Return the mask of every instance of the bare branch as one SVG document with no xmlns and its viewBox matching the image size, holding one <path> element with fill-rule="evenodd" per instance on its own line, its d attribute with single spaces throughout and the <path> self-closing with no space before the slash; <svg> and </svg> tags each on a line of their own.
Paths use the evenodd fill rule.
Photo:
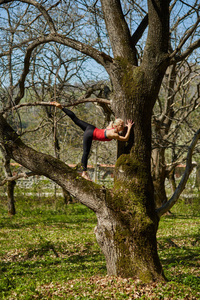
<svg viewBox="0 0 200 300">
<path fill-rule="evenodd" d="M 81 99 L 76 101 L 76 102 L 68 104 L 62 104 L 63 108 L 64 107 L 76 106 L 83 103 L 92 102 L 102 103 L 106 104 L 110 104 L 110 100 L 105 99 L 101 98 L 88 98 L 82 99 L 81 97 Z M 6 113 L 5 112 L 11 109 L 14 110 L 18 109 L 22 107 L 35 106 L 51 106 L 51 103 L 49 102 L 35 102 L 33 103 L 23 103 L 15 106 L 11 108 L 10 107 L 3 110 L 2 113 Z M 52 101 L 55 100 L 53 97 Z"/>
<path fill-rule="evenodd" d="M 0 186 L 2 186 L 6 184 L 8 182 L 14 181 L 19 179 L 22 178 L 28 178 L 28 177 L 36 175 L 35 173 L 31 172 L 27 172 L 25 173 L 20 173 L 15 175 L 11 177 L 7 177 L 2 181 L 0 182 Z"/>
<path fill-rule="evenodd" d="M 36 39 L 34 38 L 30 38 L 26 40 L 25 40 L 18 44 L 12 45 L 12 49 L 20 48 L 20 47 L 29 43 L 33 41 L 34 40 Z M 4 56 L 6 56 L 10 54 L 10 50 L 8 51 L 7 51 L 0 53 L 0 58 Z M 54 8 L 62 1 L 60 0 L 59 1 L 50 7 L 46 10 L 47 12 L 53 8 Z M 28 24 L 30 27 L 31 23 L 34 23 L 42 14 L 42 13 L 38 15 L 35 19 L 31 21 L 32 22 Z M 24 17 L 22 16 L 21 15 L 20 20 Z M 0 4 L 2 4 L 1 2 L 0 0 Z M 19 25 L 19 20 L 18 23 Z M 25 13 L 24 14 L 25 16 Z"/>
<path fill-rule="evenodd" d="M 24 96 L 24 86 L 26 77 L 29 72 L 30 62 L 32 51 L 38 46 L 42 44 L 47 43 L 52 41 L 57 42 L 70 47 L 83 53 L 88 55 L 93 58 L 99 63 L 105 66 L 108 61 L 111 62 L 112 58 L 106 54 L 97 50 L 92 47 L 64 36 L 59 34 L 49 34 L 49 35 L 41 37 L 36 40 L 31 44 L 27 47 L 27 50 L 24 61 L 24 68 L 23 72 L 19 81 L 19 87 L 20 89 L 18 94 L 16 98 L 15 99 L 15 104 L 18 104 L 20 101 Z"/>
<path fill-rule="evenodd" d="M 171 64 L 175 62 L 174 61 L 178 62 L 183 60 L 188 56 L 196 49 L 200 47 L 200 39 L 199 39 L 190 45 L 188 47 L 182 54 L 183 55 L 179 55 L 175 57 L 173 56 L 171 60 L 170 61 Z M 174 51 L 174 55 L 176 54 Z"/>
<path fill-rule="evenodd" d="M 18 44 L 12 45 L 12 50 L 17 49 L 18 47 L 18 49 L 22 46 L 28 44 L 28 43 L 33 41 L 33 38 L 25 40 Z M 5 51 L 1 53 L 0 54 L 0 58 L 4 56 L 8 56 L 10 54 L 10 50 L 6 51 Z"/>
<path fill-rule="evenodd" d="M 41 124 L 34 129 L 30 130 L 25 130 L 22 132 L 20 132 L 20 136 L 22 136 L 28 133 L 31 133 L 36 132 L 41 129 L 48 125 L 50 123 L 47 122 L 43 124 L 43 119 L 41 123 Z"/>
<path fill-rule="evenodd" d="M 148 14 L 145 15 L 145 16 L 132 36 L 131 39 L 134 46 L 136 45 L 139 40 L 142 36 L 144 32 L 148 25 Z"/>
<path fill-rule="evenodd" d="M 19 0 L 22 2 L 33 5 L 34 6 L 41 12 L 48 24 L 51 32 L 55 32 L 56 31 L 53 21 L 45 8 L 39 3 L 34 0 Z M 0 0 L 0 4 L 9 3 L 9 2 L 13 2 L 13 0 Z"/>
<path fill-rule="evenodd" d="M 110 56 L 103 52 L 99 51 L 91 46 L 75 40 L 60 34 L 54 33 L 56 34 L 51 34 L 51 38 L 53 42 L 54 41 L 67 46 L 76 50 L 89 56 L 94 59 L 99 63 L 105 67 L 107 70 L 106 66 L 106 63 L 111 62 L 113 62 L 113 60 Z"/>
<path fill-rule="evenodd" d="M 160 218 L 164 213 L 165 213 L 170 210 L 177 201 L 178 199 L 185 187 L 191 171 L 192 165 L 192 157 L 193 151 L 200 137 L 200 129 L 199 129 L 194 136 L 194 137 L 189 147 L 188 148 L 188 152 L 186 160 L 186 166 L 185 171 L 180 182 L 173 195 L 168 202 L 167 202 L 161 207 L 157 209 L 157 213 Z"/>
<path fill-rule="evenodd" d="M 181 40 L 179 44 L 175 50 L 169 56 L 169 57 L 173 63 L 173 59 L 178 52 L 180 51 L 183 46 L 188 40 L 195 31 L 198 26 L 200 22 L 200 17 L 198 17 L 196 22 L 191 28 L 186 31 L 185 35 Z M 174 59 L 177 61 L 180 61 L 184 59 L 186 57 L 194 51 L 192 50 L 194 50 L 200 46 L 200 39 L 199 39 L 189 46 L 185 52 L 181 55 Z"/>
</svg>

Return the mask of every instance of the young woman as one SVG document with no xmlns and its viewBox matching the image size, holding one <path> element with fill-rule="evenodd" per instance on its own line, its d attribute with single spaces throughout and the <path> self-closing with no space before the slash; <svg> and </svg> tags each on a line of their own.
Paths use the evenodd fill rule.
<svg viewBox="0 0 200 300">
<path fill-rule="evenodd" d="M 83 140 L 83 154 L 82 159 L 81 161 L 83 170 L 82 175 L 85 179 L 90 180 L 90 179 L 87 173 L 87 166 L 88 158 L 92 143 L 92 140 L 106 141 L 110 141 L 114 139 L 121 141 L 128 141 L 130 135 L 130 131 L 133 124 L 132 120 L 127 120 L 127 123 L 124 127 L 124 121 L 121 119 L 115 119 L 115 121 L 110 123 L 108 127 L 105 129 L 99 129 L 92 125 L 86 122 L 79 119 L 73 112 L 68 109 L 63 107 L 60 103 L 59 103 L 55 101 L 54 102 L 50 102 L 50 105 L 52 105 L 61 109 L 67 115 L 72 119 L 72 121 L 84 131 Z M 125 126 L 128 128 L 125 136 L 120 136 L 118 132 L 123 131 Z"/>
</svg>

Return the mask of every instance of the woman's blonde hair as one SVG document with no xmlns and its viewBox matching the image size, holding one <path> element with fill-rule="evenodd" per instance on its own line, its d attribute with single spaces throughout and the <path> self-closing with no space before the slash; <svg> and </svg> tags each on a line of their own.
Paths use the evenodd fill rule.
<svg viewBox="0 0 200 300">
<path fill-rule="evenodd" d="M 118 126 L 124 124 L 124 121 L 122 119 L 119 118 L 115 119 L 116 120 L 110 122 L 109 127 Z"/>
</svg>

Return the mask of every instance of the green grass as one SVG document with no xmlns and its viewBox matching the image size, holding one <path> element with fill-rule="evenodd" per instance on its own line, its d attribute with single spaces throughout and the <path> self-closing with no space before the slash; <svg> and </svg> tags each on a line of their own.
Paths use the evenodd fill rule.
<svg viewBox="0 0 200 300">
<path fill-rule="evenodd" d="M 131 279 L 125 279 L 106 276 L 105 260 L 97 244 L 94 233 L 94 228 L 96 224 L 96 215 L 81 204 L 64 205 L 62 199 L 45 199 L 39 200 L 20 198 L 16 202 L 17 215 L 10 217 L 7 212 L 6 199 L 0 200 L 0 299 L 123 299 L 200 299 L 200 215 L 197 203 L 185 206 L 181 201 L 173 210 L 173 214 L 162 218 L 157 235 L 159 253 L 164 270 L 169 282 L 164 285 L 157 284 L 151 285 L 144 285 Z"/>
</svg>

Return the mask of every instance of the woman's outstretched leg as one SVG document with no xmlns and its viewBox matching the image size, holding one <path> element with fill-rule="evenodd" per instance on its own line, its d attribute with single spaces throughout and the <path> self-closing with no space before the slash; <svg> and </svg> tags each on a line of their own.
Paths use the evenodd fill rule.
<svg viewBox="0 0 200 300">
<path fill-rule="evenodd" d="M 83 142 L 83 153 L 81 163 L 83 169 L 82 176 L 83 177 L 88 180 L 91 180 L 87 172 L 87 167 L 88 159 L 92 143 L 93 137 L 93 132 L 95 128 L 96 127 L 92 125 L 79 119 L 73 112 L 65 108 L 61 109 L 72 119 L 72 121 L 84 131 Z"/>
<path fill-rule="evenodd" d="M 84 121 L 79 119 L 72 111 L 66 108 L 62 108 L 62 112 L 63 110 L 67 116 L 68 115 L 77 126 L 79 126 L 84 132 L 88 127 L 92 127 L 94 131 L 95 128 L 96 127 Z"/>
<path fill-rule="evenodd" d="M 86 122 L 79 119 L 73 112 L 66 108 L 63 108 L 62 105 L 55 101 L 53 102 L 51 102 L 51 104 L 63 110 L 72 120 L 72 121 L 84 131 L 83 142 L 83 154 L 81 162 L 83 170 L 82 174 L 82 178 L 83 177 L 88 180 L 91 180 L 88 175 L 87 172 L 87 166 L 88 158 L 90 151 L 92 143 L 93 137 L 93 132 L 95 128 L 96 127 Z"/>
</svg>

